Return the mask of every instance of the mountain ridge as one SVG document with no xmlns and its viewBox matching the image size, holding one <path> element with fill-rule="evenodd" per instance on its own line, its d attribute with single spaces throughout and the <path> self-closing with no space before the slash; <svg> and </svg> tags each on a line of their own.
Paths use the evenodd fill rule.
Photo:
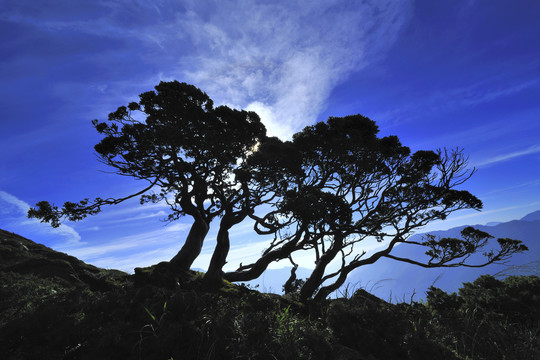
<svg viewBox="0 0 540 360">
<path fill-rule="evenodd" d="M 538 211 L 535 211 L 526 215 L 519 220 L 523 221 L 535 221 L 540 220 L 540 210 L 536 210 Z"/>
<path fill-rule="evenodd" d="M 396 262 L 389 259 L 383 259 L 369 266 L 357 269 L 349 278 L 349 282 L 353 284 L 379 283 L 378 288 L 373 291 L 374 295 L 384 299 L 391 299 L 411 296 L 414 292 L 416 297 L 423 298 L 426 291 L 432 284 L 448 292 L 455 292 L 462 283 L 471 281 L 481 275 L 487 274 L 494 275 L 502 273 L 510 268 L 519 269 L 520 266 L 526 266 L 540 259 L 540 218 L 540 211 L 535 211 L 518 220 L 503 222 L 493 226 L 483 225 L 473 225 L 474 228 L 487 232 L 496 238 L 512 238 L 520 240 L 528 247 L 529 251 L 513 255 L 505 264 L 492 264 L 485 267 L 477 268 L 458 267 L 454 268 L 423 268 L 409 264 Z M 395 249 L 400 256 L 415 258 L 424 254 L 424 249 L 408 248 L 403 245 Z M 450 237 L 459 238 L 461 230 L 469 225 L 464 225 L 441 231 L 428 232 L 438 237 Z M 420 240 L 425 233 L 412 235 L 411 240 Z M 531 275 L 540 275 L 540 269 L 536 269 Z"/>
<path fill-rule="evenodd" d="M 401 263 L 388 259 L 382 259 L 373 264 L 359 268 L 351 273 L 346 283 L 334 296 L 338 296 L 342 293 L 349 292 L 353 289 L 364 288 L 380 298 L 393 301 L 409 297 L 414 293 L 417 299 L 425 297 L 425 291 L 432 285 L 451 292 L 456 291 L 463 282 L 471 281 L 483 274 L 511 274 L 512 268 L 517 274 L 522 272 L 519 266 L 530 269 L 528 275 L 540 275 L 540 268 L 528 265 L 540 260 L 540 210 L 531 213 L 518 220 L 480 225 L 463 225 L 444 230 L 416 234 L 412 236 L 411 240 L 419 240 L 428 233 L 440 237 L 450 237 L 459 238 L 461 230 L 469 226 L 486 232 L 497 238 L 512 238 L 521 240 L 529 247 L 529 251 L 514 255 L 507 265 L 501 265 L 493 264 L 483 268 L 474 269 L 470 268 L 439 268 L 425 269 L 414 265 Z M 280 293 L 282 284 L 286 281 L 290 270 L 287 268 L 266 270 L 260 278 L 249 282 L 251 286 L 259 285 L 258 289 Z M 397 255 L 413 258 L 423 256 L 426 250 L 415 247 L 402 245 L 395 248 Z M 311 273 L 310 269 L 298 268 L 298 278 L 305 278 Z M 534 269 L 538 269 L 535 273 L 531 273 Z"/>
</svg>

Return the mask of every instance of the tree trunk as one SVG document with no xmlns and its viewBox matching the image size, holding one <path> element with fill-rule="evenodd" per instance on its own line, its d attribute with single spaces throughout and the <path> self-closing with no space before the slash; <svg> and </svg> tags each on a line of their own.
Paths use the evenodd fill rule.
<svg viewBox="0 0 540 360">
<path fill-rule="evenodd" d="M 223 267 L 226 263 L 226 261 L 230 247 L 229 230 L 230 226 L 228 226 L 222 222 L 220 228 L 217 235 L 217 243 L 210 262 L 208 270 L 203 279 L 211 285 L 220 284 L 223 278 Z"/>
<path fill-rule="evenodd" d="M 195 260 L 200 255 L 204 240 L 209 230 L 209 224 L 200 216 L 195 216 L 195 221 L 192 226 L 184 244 L 179 252 L 171 259 L 170 263 L 180 270 L 189 270 Z"/>
<path fill-rule="evenodd" d="M 382 257 L 388 255 L 394 247 L 400 237 L 396 237 L 389 245 L 387 248 L 374 254 L 366 259 L 353 261 L 346 266 L 341 268 L 338 278 L 334 283 L 327 286 L 322 287 L 317 293 L 314 298 L 315 301 L 319 301 L 323 300 L 332 292 L 338 289 L 344 284 L 347 278 L 349 273 L 361 266 L 369 265 L 374 263 Z"/>
<path fill-rule="evenodd" d="M 348 274 L 351 271 L 345 271 L 345 269 L 342 269 L 338 277 L 338 278 L 333 284 L 320 288 L 314 298 L 315 301 L 318 302 L 325 299 L 334 291 L 338 289 L 343 285 L 347 278 Z"/>
<path fill-rule="evenodd" d="M 289 294 L 293 293 L 296 289 L 294 287 L 294 283 L 297 278 L 296 273 L 298 266 L 296 263 L 291 269 L 291 273 L 290 276 L 283 286 L 283 290 L 285 294 Z"/>
<path fill-rule="evenodd" d="M 252 211 L 252 209 L 245 209 L 235 213 L 234 211 L 226 212 L 220 223 L 220 228 L 217 235 L 217 243 L 209 265 L 208 271 L 205 276 L 205 280 L 207 280 L 210 285 L 215 284 L 221 284 L 224 277 L 223 268 L 225 266 L 227 257 L 230 249 L 230 245 L 229 230 L 235 225 L 243 221 Z"/>
<path fill-rule="evenodd" d="M 322 279 L 324 275 L 327 266 L 335 257 L 343 247 L 343 238 L 340 236 L 334 236 L 334 241 L 330 248 L 321 257 L 315 268 L 312 273 L 301 288 L 300 293 L 299 300 L 303 302 L 312 297 L 322 283 Z"/>
<path fill-rule="evenodd" d="M 324 255 L 316 266 L 312 273 L 301 288 L 300 293 L 299 300 L 304 303 L 307 299 L 311 298 L 321 284 L 321 280 L 324 274 L 326 267 L 330 261 L 323 263 Z"/>
</svg>

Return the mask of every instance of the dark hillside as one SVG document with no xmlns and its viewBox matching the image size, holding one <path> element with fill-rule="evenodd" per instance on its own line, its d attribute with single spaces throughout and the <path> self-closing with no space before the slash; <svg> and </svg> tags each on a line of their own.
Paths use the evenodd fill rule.
<svg viewBox="0 0 540 360">
<path fill-rule="evenodd" d="M 540 279 L 536 277 L 512 277 L 503 282 L 490 277 L 484 277 L 465 285 L 458 296 L 432 288 L 425 303 L 390 304 L 360 289 L 350 297 L 316 303 L 309 301 L 305 304 L 297 302 L 294 295 L 284 296 L 265 294 L 226 282 L 219 288 L 207 289 L 199 272 L 175 272 L 167 262 L 148 268 L 136 269 L 135 275 L 90 266 L 75 258 L 55 251 L 12 233 L 0 230 L 0 350 L 2 359 L 347 359 L 373 360 L 472 359 L 540 359 Z"/>
</svg>

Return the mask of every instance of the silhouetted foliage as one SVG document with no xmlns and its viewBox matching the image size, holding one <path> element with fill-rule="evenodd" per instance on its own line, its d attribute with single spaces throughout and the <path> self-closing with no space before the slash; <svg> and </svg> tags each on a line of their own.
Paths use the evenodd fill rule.
<svg viewBox="0 0 540 360">
<path fill-rule="evenodd" d="M 30 210 L 28 215 L 57 227 L 62 220 L 78 221 L 87 216 L 99 213 L 104 205 L 116 204 L 139 195 L 141 203 L 152 202 L 166 202 L 171 210 L 167 220 L 173 221 L 185 215 L 193 217 L 194 223 L 183 247 L 172 261 L 181 268 L 188 269 L 199 253 L 212 220 L 222 215 L 222 225 L 225 229 L 242 220 L 253 207 L 248 200 L 247 187 L 241 185 L 242 181 L 237 171 L 251 150 L 265 135 L 265 129 L 255 112 L 233 110 L 225 106 L 214 108 L 212 100 L 202 91 L 191 85 L 175 82 L 161 82 L 155 90 L 140 94 L 140 100 L 121 107 L 109 115 L 109 122 L 92 121 L 93 126 L 104 137 L 95 147 L 98 159 L 115 170 L 117 174 L 145 181 L 149 184 L 139 192 L 119 198 L 96 199 L 92 201 L 85 199 L 78 203 L 66 202 L 61 209 L 44 201 L 37 203 L 37 207 Z"/>
<path fill-rule="evenodd" d="M 471 283 L 464 283 L 458 294 L 448 294 L 441 290 L 433 287 L 428 291 L 426 305 L 430 312 L 430 325 L 433 336 L 439 338 L 441 343 L 468 358 L 481 359 L 536 359 L 540 354 L 540 278 L 534 276 L 508 277 L 503 282 L 488 275 L 480 277 Z"/>
<path fill-rule="evenodd" d="M 431 235 L 422 243 L 407 240 L 413 231 L 435 220 L 444 219 L 450 214 L 461 209 L 481 209 L 482 202 L 467 191 L 457 189 L 475 172 L 467 169 L 467 160 L 461 150 L 418 151 L 413 153 L 394 136 L 377 138 L 378 128 L 373 121 L 360 115 L 332 118 L 326 122 L 320 122 L 294 135 L 292 142 L 282 142 L 277 139 L 268 139 L 248 161 L 254 174 L 252 180 L 274 188 L 275 198 L 271 212 L 251 215 L 256 221 L 255 230 L 261 234 L 274 234 L 275 239 L 256 262 L 238 267 L 236 271 L 227 273 L 226 278 L 231 281 L 246 281 L 259 277 L 271 262 L 292 258 L 296 252 L 314 251 L 315 268 L 300 289 L 300 299 L 304 301 L 313 296 L 320 301 L 342 285 L 350 272 L 358 267 L 371 264 L 384 257 L 428 267 L 481 266 L 507 259 L 511 254 L 526 250 L 519 240 L 499 239 L 499 250 L 490 249 L 484 254 L 487 259 L 480 263 L 467 263 L 469 257 L 487 245 L 490 235 L 471 228 L 464 229 L 463 239 L 437 239 Z M 418 260 L 399 257 L 393 254 L 395 245 L 426 246 L 428 258 Z M 383 249 L 367 256 L 360 246 L 370 240 L 376 240 L 385 245 Z M 328 271 L 331 263 L 341 264 L 337 270 Z"/>
<path fill-rule="evenodd" d="M 121 107 L 109 115 L 109 122 L 93 121 L 94 128 L 105 137 L 95 146 L 99 161 L 115 169 L 117 174 L 145 181 L 149 184 L 140 191 L 124 197 L 66 202 L 61 209 L 42 200 L 27 215 L 56 226 L 64 219 L 75 221 L 99 213 L 104 205 L 113 205 L 134 197 L 140 197 L 140 202 L 165 202 L 170 206 L 169 222 L 186 215 L 193 218 L 193 224 L 182 248 L 170 261 L 176 269 L 187 270 L 198 256 L 213 219 L 220 218 L 216 245 L 206 276 L 207 283 L 220 286 L 223 277 L 231 281 L 246 281 L 258 278 L 272 262 L 288 259 L 293 263 L 297 252 L 310 251 L 314 253 L 315 268 L 306 281 L 286 284 L 298 286 L 301 302 L 313 297 L 320 301 L 343 285 L 349 273 L 358 267 L 371 264 L 383 258 L 429 267 L 481 266 L 506 260 L 513 254 L 528 249 L 518 240 L 498 238 L 499 248 L 484 250 L 485 260 L 472 263 L 470 257 L 488 245 L 491 235 L 472 228 L 464 229 L 461 239 L 426 237 L 423 242 L 409 241 L 412 232 L 461 209 L 482 209 L 482 202 L 467 191 L 458 189 L 475 171 L 467 169 L 467 159 L 462 150 L 417 151 L 413 153 L 394 136 L 378 137 L 378 127 L 372 120 L 360 115 L 334 117 L 303 129 L 286 142 L 265 136 L 265 129 L 256 113 L 236 110 L 223 106 L 214 108 L 212 100 L 195 86 L 176 82 L 161 82 L 154 90 L 140 95 L 140 100 Z M 230 247 L 229 230 L 248 217 L 254 218 L 256 234 L 274 234 L 274 239 L 258 260 L 226 274 L 222 272 Z M 421 246 L 427 248 L 424 260 L 397 256 L 394 250 L 399 245 Z M 383 249 L 369 255 L 361 247 L 369 241 L 379 241 Z"/>
</svg>

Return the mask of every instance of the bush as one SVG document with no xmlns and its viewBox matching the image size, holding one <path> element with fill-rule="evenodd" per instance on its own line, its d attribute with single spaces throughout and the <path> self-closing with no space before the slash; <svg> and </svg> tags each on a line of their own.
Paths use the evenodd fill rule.
<svg viewBox="0 0 540 360">
<path fill-rule="evenodd" d="M 436 288 L 432 288 L 428 291 L 427 303 L 432 319 L 431 330 L 436 337 L 447 347 L 454 350 L 466 359 L 540 359 L 540 278 L 533 276 L 510 277 L 502 281 L 498 280 L 491 276 L 481 276 L 472 283 L 465 283 L 459 291 L 459 296 L 455 294 L 447 294 Z"/>
</svg>

